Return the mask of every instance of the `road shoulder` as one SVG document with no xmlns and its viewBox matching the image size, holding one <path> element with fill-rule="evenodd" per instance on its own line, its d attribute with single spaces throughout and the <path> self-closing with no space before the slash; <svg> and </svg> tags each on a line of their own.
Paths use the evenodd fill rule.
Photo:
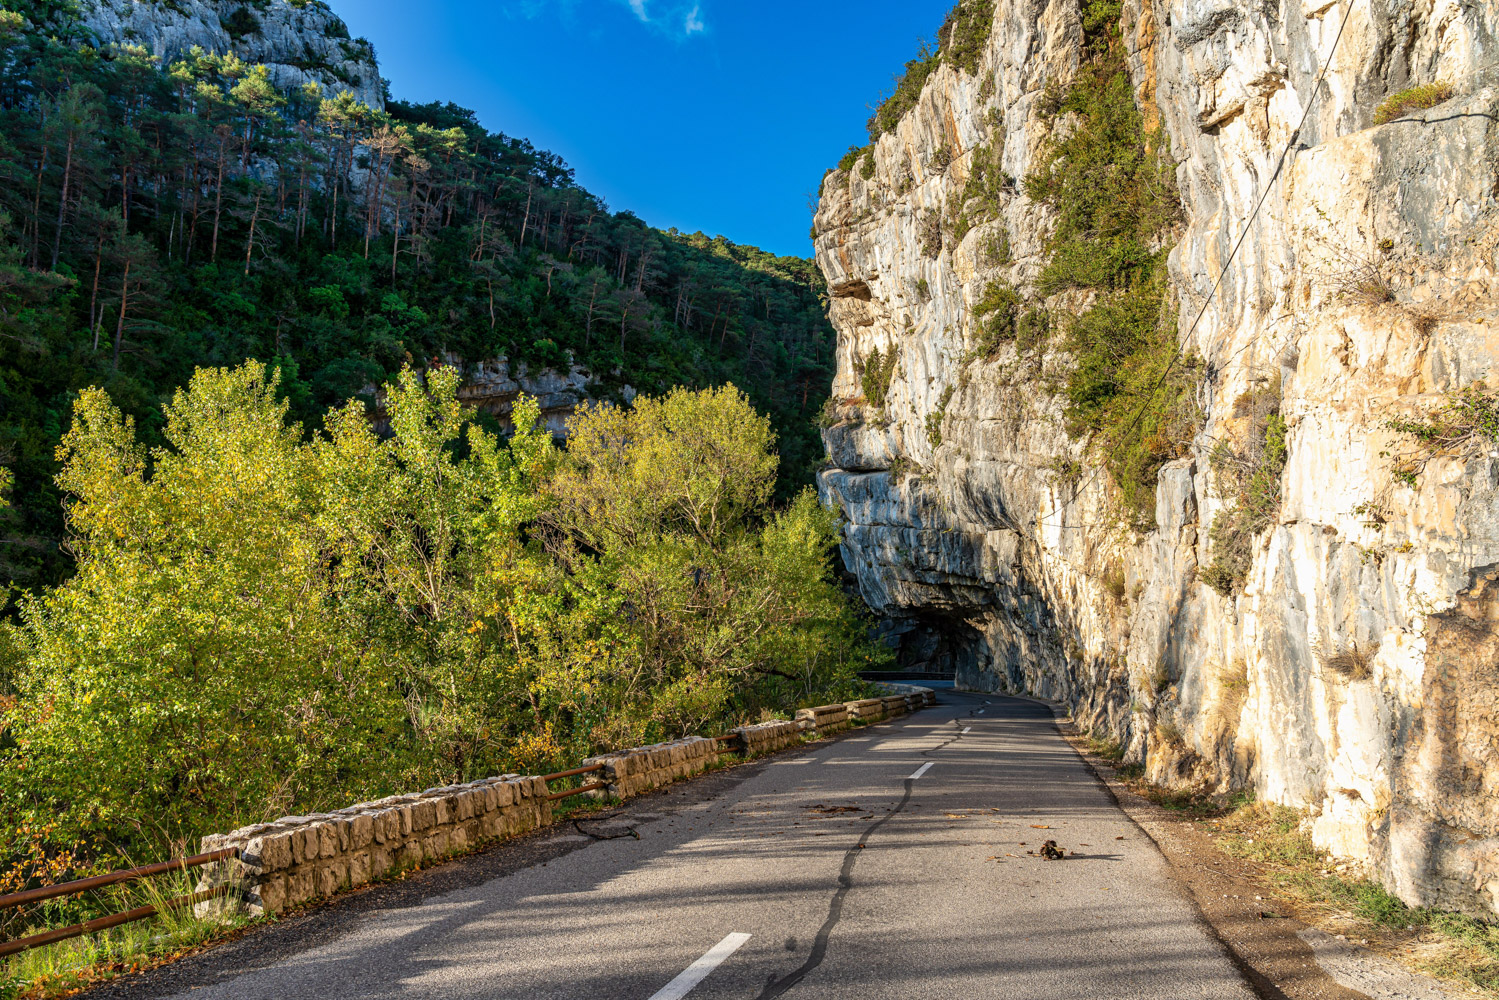
<svg viewBox="0 0 1499 1000">
<path fill-rule="evenodd" d="M 1187 817 L 1147 800 L 1118 777 L 1110 762 L 1089 752 L 1086 735 L 1078 729 L 1061 706 L 1033 698 L 1052 709 L 1058 730 L 1126 814 L 1152 839 L 1169 862 L 1172 873 L 1192 898 L 1205 922 L 1236 959 L 1259 993 L 1271 1000 L 1468 1000 L 1478 995 L 1411 971 L 1391 960 L 1314 928 L 1290 915 L 1284 902 L 1274 899 L 1264 887 L 1233 871 L 1246 866 L 1220 851 L 1214 837 Z"/>
</svg>

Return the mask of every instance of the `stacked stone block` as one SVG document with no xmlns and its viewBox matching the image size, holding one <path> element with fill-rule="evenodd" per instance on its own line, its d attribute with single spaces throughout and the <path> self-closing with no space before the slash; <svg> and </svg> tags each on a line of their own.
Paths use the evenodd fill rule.
<svg viewBox="0 0 1499 1000">
<path fill-rule="evenodd" d="M 754 756 L 775 751 L 791 745 L 800 743 L 805 728 L 802 721 L 773 720 L 768 722 L 736 728 L 732 732 L 740 738 L 746 756 Z"/>
<path fill-rule="evenodd" d="M 590 776 L 590 780 L 606 781 L 608 786 L 603 795 L 622 799 L 634 796 L 707 769 L 719 758 L 718 742 L 712 738 L 691 737 L 681 740 L 663 743 L 588 759 L 583 766 L 603 764 L 602 774 Z"/>
<path fill-rule="evenodd" d="M 481 843 L 538 829 L 553 821 L 546 780 L 535 776 L 507 775 L 362 803 L 328 813 L 288 817 L 202 838 L 201 852 L 238 847 L 242 857 L 204 867 L 199 891 L 228 883 L 240 886 L 242 893 L 199 904 L 200 915 L 231 910 L 252 915 L 281 912 L 344 888 L 363 884 L 391 872 L 469 849 Z M 606 788 L 591 794 L 626 799 L 706 770 L 720 757 L 717 739 L 692 737 L 588 759 L 584 765 L 602 764 L 602 770 L 584 776 L 582 780 L 606 782 Z M 848 728 L 851 719 L 874 721 L 936 703 L 931 689 L 908 688 L 908 694 L 798 710 L 795 721 L 777 720 L 733 729 L 747 757 L 772 752 L 800 742 L 804 735 L 826 735 Z"/>
<path fill-rule="evenodd" d="M 847 705 L 839 704 L 797 710 L 796 720 L 805 723 L 807 729 L 819 735 L 826 735 L 846 728 L 850 725 Z"/>
<path fill-rule="evenodd" d="M 870 698 L 846 703 L 845 707 L 848 715 L 852 719 L 857 719 L 864 722 L 875 722 L 886 718 L 885 702 L 884 698 Z"/>
</svg>

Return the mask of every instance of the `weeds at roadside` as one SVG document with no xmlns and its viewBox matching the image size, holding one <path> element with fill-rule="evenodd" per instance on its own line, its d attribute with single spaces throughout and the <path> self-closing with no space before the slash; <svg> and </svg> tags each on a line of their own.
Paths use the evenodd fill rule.
<svg viewBox="0 0 1499 1000">
<path fill-rule="evenodd" d="M 156 917 L 19 953 L 5 962 L 0 980 L 0 1000 L 23 997 L 41 999 L 71 995 L 113 979 L 182 957 L 207 945 L 233 935 L 253 922 L 248 918 L 197 917 L 192 907 L 164 911 Z M 109 912 L 120 912 L 146 905 L 161 907 L 170 900 L 193 892 L 200 873 L 184 872 L 127 884 L 109 891 Z"/>
<path fill-rule="evenodd" d="M 1353 867 L 1338 863 L 1314 844 L 1303 828 L 1303 814 L 1289 807 L 1251 801 L 1214 822 L 1220 848 L 1229 855 L 1258 865 L 1262 881 L 1305 913 L 1338 921 L 1351 934 L 1382 932 L 1420 932 L 1424 947 L 1407 957 L 1417 969 L 1492 991 L 1499 990 L 1499 926 L 1459 914 L 1410 906 Z"/>
<path fill-rule="evenodd" d="M 1476 987 L 1486 995 L 1499 997 L 1499 925 L 1456 913 L 1409 906 L 1351 864 L 1338 862 L 1316 846 L 1304 829 L 1304 814 L 1286 806 L 1256 801 L 1252 790 L 1242 790 L 1226 796 L 1165 788 L 1144 781 L 1144 768 L 1140 763 L 1122 764 L 1123 749 L 1112 739 L 1088 732 L 1077 739 L 1084 751 L 1110 764 L 1118 780 L 1138 795 L 1197 824 L 1211 834 L 1224 855 L 1246 863 L 1237 876 L 1260 885 L 1306 921 L 1351 938 L 1378 938 L 1382 949 L 1418 971 Z"/>
</svg>

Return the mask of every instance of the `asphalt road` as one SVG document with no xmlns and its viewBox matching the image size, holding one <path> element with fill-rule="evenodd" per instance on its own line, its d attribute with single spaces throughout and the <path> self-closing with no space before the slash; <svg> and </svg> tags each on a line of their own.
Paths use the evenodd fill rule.
<svg viewBox="0 0 1499 1000">
<path fill-rule="evenodd" d="M 1025 701 L 942 692 L 943 705 L 835 741 L 780 756 L 712 797 L 675 811 L 627 810 L 614 819 L 579 826 L 599 839 L 558 858 L 404 907 L 355 913 L 329 938 L 266 967 L 178 994 L 196 1000 L 286 998 L 479 998 L 669 1000 L 801 998 L 1012 998 L 1016 1000 L 1250 998 L 1255 995 L 1168 874 L 1166 862 L 1056 732 L 1046 708 Z M 1050 838 L 1070 854 L 1060 862 L 1029 855 Z"/>
</svg>

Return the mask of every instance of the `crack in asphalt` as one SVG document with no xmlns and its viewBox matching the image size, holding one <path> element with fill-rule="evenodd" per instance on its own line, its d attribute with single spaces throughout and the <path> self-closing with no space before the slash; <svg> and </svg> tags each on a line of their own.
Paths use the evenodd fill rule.
<svg viewBox="0 0 1499 1000">
<path fill-rule="evenodd" d="M 899 804 L 892 810 L 865 830 L 854 847 L 850 848 L 844 858 L 838 879 L 839 887 L 831 900 L 828 916 L 817 933 L 811 953 L 803 965 L 787 975 L 768 984 L 756 1000 L 772 1000 L 785 994 L 821 964 L 825 958 L 831 933 L 841 918 L 843 900 L 852 886 L 851 876 L 857 859 L 871 835 L 906 807 L 912 795 L 914 779 L 907 778 L 904 782 L 905 792 Z"/>
<path fill-rule="evenodd" d="M 828 915 L 817 934 L 809 957 L 798 969 L 768 984 L 755 1000 L 773 1000 L 786 994 L 825 961 L 831 933 L 840 920 L 844 898 L 853 886 L 852 875 L 857 860 L 870 837 L 882 826 L 905 809 L 912 796 L 915 779 L 908 778 L 904 780 L 904 795 L 898 804 L 883 817 L 866 828 L 856 844 L 846 852 L 838 879 L 838 887 L 830 903 Z M 964 734 L 960 731 L 937 746 L 921 752 L 921 756 L 931 755 L 961 739 Z M 959 720 L 955 718 L 952 723 L 959 726 Z M 976 709 L 967 714 L 972 717 Z"/>
</svg>

